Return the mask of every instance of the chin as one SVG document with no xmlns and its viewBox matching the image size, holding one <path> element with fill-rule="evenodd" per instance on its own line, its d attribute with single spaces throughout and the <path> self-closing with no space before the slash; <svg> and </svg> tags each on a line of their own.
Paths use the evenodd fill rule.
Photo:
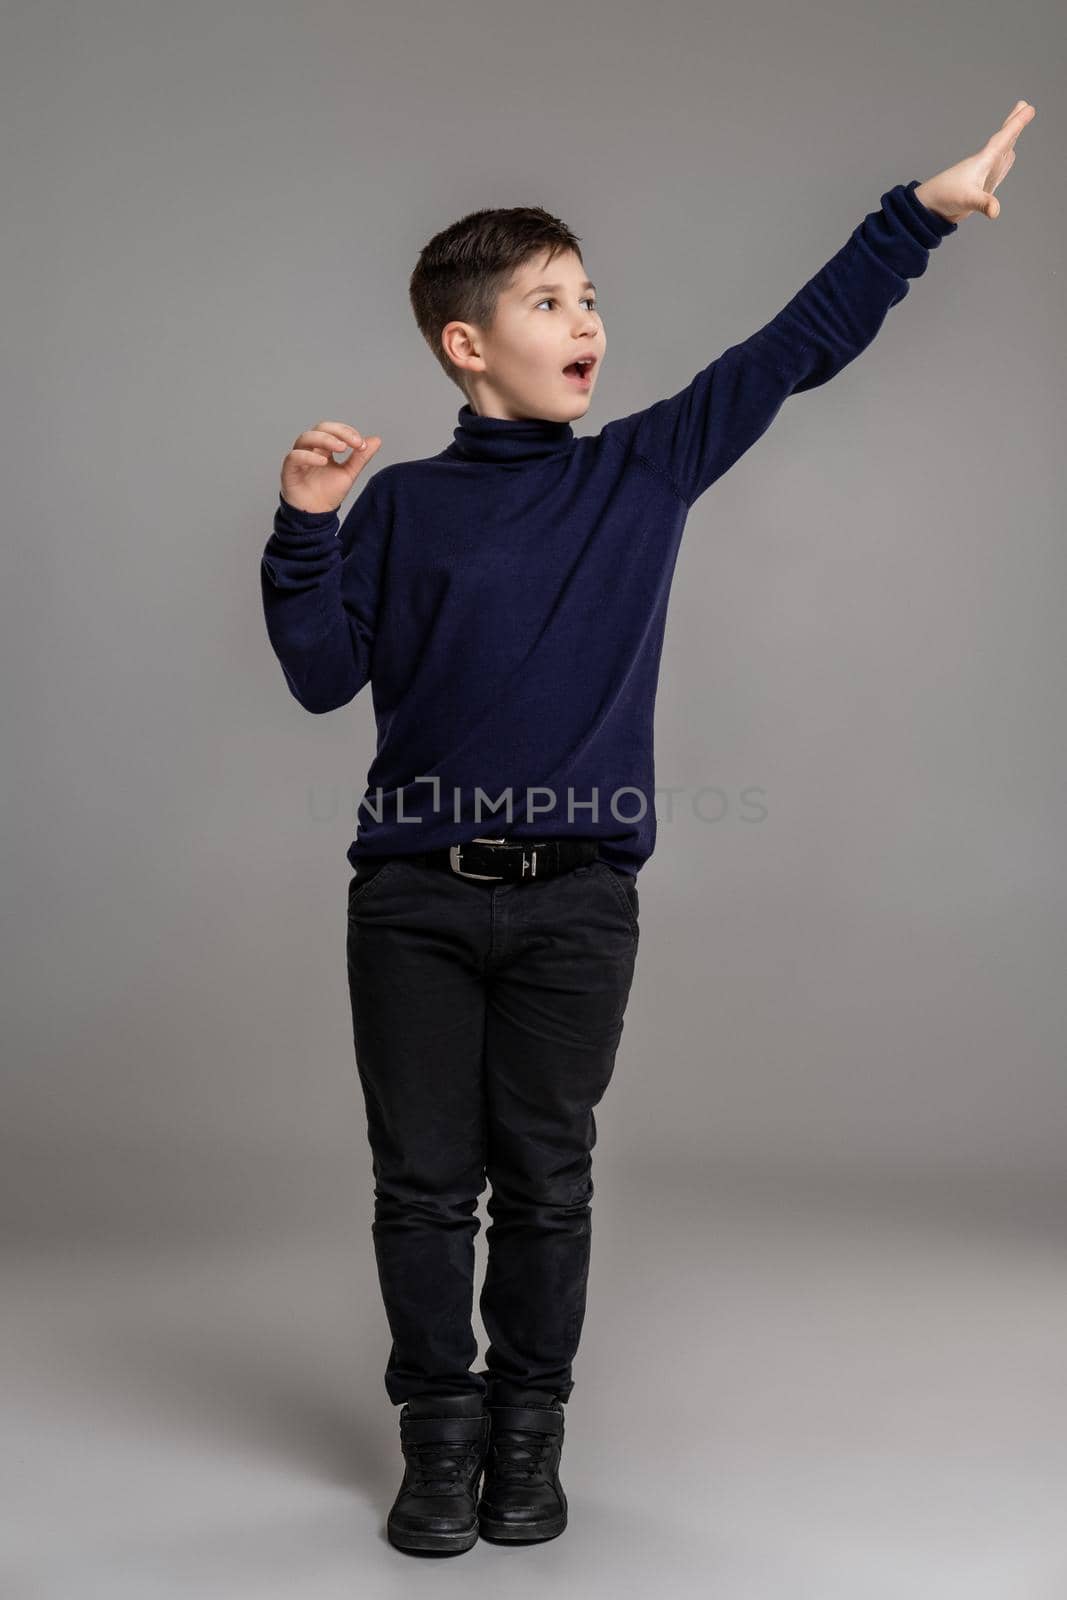
<svg viewBox="0 0 1067 1600">
<path fill-rule="evenodd" d="M 572 416 L 583 416 L 588 409 L 593 395 L 592 389 L 586 394 L 577 393 L 571 398 L 570 409 Z"/>
</svg>

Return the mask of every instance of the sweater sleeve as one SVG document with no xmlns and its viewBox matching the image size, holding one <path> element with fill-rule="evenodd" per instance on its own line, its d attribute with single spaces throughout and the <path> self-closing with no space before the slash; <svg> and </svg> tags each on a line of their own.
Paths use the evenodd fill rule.
<svg viewBox="0 0 1067 1600">
<path fill-rule="evenodd" d="M 882 196 L 880 209 L 867 215 L 841 248 L 768 324 L 722 354 L 676 394 L 604 427 L 603 434 L 659 471 L 688 507 L 763 435 L 789 395 L 820 386 L 841 371 L 873 341 L 891 307 L 907 295 L 910 279 L 924 274 L 931 250 L 958 227 L 923 205 L 914 194 L 920 180 L 895 186 Z"/>
<path fill-rule="evenodd" d="M 375 493 L 376 476 L 370 480 L 349 511 L 339 533 L 337 512 L 309 513 L 292 506 L 280 495 L 272 532 L 261 559 L 261 592 L 268 637 L 293 695 L 308 712 L 325 713 L 349 703 L 369 680 L 386 540 L 386 524 Z"/>
</svg>

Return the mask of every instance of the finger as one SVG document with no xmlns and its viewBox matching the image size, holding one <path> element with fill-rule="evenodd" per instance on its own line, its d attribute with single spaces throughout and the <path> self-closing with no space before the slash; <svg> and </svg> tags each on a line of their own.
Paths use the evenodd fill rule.
<svg viewBox="0 0 1067 1600">
<path fill-rule="evenodd" d="M 329 420 L 318 423 L 318 428 L 332 432 L 345 439 L 348 443 L 342 448 L 347 448 L 349 444 L 354 448 L 362 448 L 364 441 L 364 436 L 352 426 L 342 422 Z"/>
<path fill-rule="evenodd" d="M 1012 143 L 1016 140 L 1023 129 L 1036 115 L 1036 108 L 1028 102 L 1024 102 L 1021 108 L 1012 115 L 1011 122 L 1012 126 L 1011 131 Z"/>
<path fill-rule="evenodd" d="M 289 453 L 291 457 L 295 457 L 308 464 L 319 465 L 327 464 L 330 457 L 321 451 L 297 448 L 294 447 Z"/>
<path fill-rule="evenodd" d="M 350 449 L 351 440 L 341 437 L 328 426 L 308 430 L 300 436 L 300 442 L 306 446 L 318 445 L 333 453 L 337 453 Z"/>
<path fill-rule="evenodd" d="M 1036 110 L 1029 102 L 1021 101 L 1005 120 L 1001 127 L 989 143 L 999 150 L 1010 147 L 1017 139 L 1022 130 L 1036 114 Z"/>
<path fill-rule="evenodd" d="M 988 186 L 987 192 L 994 193 L 1013 165 L 1016 158 L 1016 151 L 1012 149 L 992 166 L 987 182 Z"/>
<path fill-rule="evenodd" d="M 382 442 L 380 437 L 371 435 L 366 439 L 364 449 L 354 450 L 347 460 L 339 465 L 350 469 L 358 474 L 369 462 L 377 452 Z"/>
</svg>

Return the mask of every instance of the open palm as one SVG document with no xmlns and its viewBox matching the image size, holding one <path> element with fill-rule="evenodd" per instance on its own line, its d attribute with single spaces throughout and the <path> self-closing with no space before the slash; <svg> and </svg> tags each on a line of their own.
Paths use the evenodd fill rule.
<svg viewBox="0 0 1067 1600">
<path fill-rule="evenodd" d="M 919 186 L 918 198 L 948 220 L 955 223 L 977 211 L 994 220 L 1000 215 L 1000 203 L 995 197 L 995 190 L 1015 162 L 1015 144 L 1022 130 L 1037 115 L 1033 104 L 1020 100 L 997 130 L 980 150 Z"/>
</svg>

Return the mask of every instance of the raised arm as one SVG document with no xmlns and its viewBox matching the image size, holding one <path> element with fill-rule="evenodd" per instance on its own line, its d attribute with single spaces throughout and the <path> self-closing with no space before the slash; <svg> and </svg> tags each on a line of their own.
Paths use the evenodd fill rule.
<svg viewBox="0 0 1067 1600">
<path fill-rule="evenodd" d="M 788 396 L 825 384 L 872 342 L 890 308 L 908 294 L 909 280 L 925 273 L 930 251 L 966 217 L 978 213 L 993 221 L 1001 212 L 994 192 L 1014 163 L 1016 140 L 1036 114 L 1033 104 L 1020 99 L 996 131 L 977 151 L 930 179 L 896 186 L 882 196 L 880 209 L 867 215 L 846 243 L 770 322 L 704 368 L 679 393 L 604 427 L 603 434 L 658 469 L 689 506 L 765 432 Z"/>
<path fill-rule="evenodd" d="M 915 196 L 918 179 L 884 193 L 879 210 L 867 214 L 846 243 L 768 323 L 705 367 L 678 393 L 606 426 L 602 433 L 648 462 L 668 479 L 688 507 L 765 433 L 788 396 L 825 384 L 873 341 L 890 308 L 908 294 L 910 279 L 923 275 L 932 249 L 959 226 L 927 209 Z"/>
</svg>

